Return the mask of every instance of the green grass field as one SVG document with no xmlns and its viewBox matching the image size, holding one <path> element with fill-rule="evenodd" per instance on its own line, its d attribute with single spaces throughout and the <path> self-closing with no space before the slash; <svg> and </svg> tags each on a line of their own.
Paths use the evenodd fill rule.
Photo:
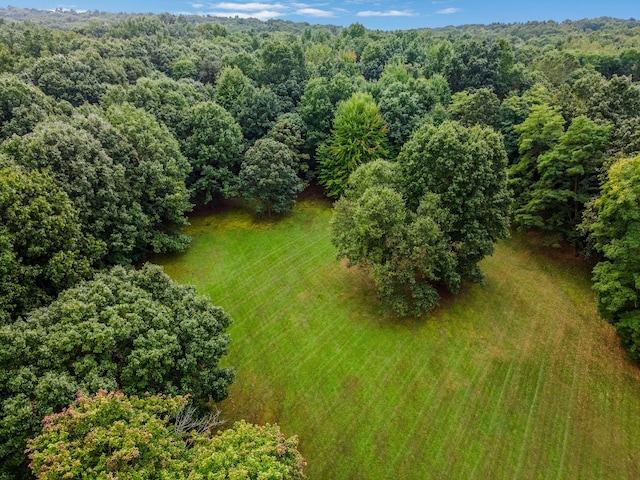
<svg viewBox="0 0 640 480">
<path fill-rule="evenodd" d="M 640 479 L 640 370 L 626 360 L 613 329 L 597 316 L 587 268 L 569 255 L 539 247 L 535 241 L 521 235 L 498 244 L 495 255 L 482 261 L 486 286 L 466 285 L 458 296 L 445 298 L 440 308 L 427 318 L 403 319 L 385 318 L 363 274 L 336 261 L 327 226 L 332 213 L 327 203 L 309 200 L 298 204 L 292 215 L 274 222 L 254 221 L 247 211 L 236 210 L 191 220 L 192 247 L 183 255 L 155 257 L 173 279 L 194 285 L 233 316 L 231 352 L 224 363 L 236 368 L 237 378 L 221 408 L 228 421 L 244 418 L 255 423 L 277 422 L 286 435 L 298 434 L 310 479 Z"/>
</svg>

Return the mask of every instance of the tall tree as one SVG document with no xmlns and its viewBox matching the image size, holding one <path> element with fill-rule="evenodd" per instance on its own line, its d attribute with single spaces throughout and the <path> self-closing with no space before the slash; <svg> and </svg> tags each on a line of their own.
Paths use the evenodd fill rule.
<svg viewBox="0 0 640 480">
<path fill-rule="evenodd" d="M 181 129 L 183 135 L 182 150 L 191 164 L 192 170 L 188 180 L 188 185 L 192 190 L 192 197 L 197 204 L 205 204 L 225 196 L 229 196 L 239 171 L 243 146 L 241 129 L 232 116 L 221 106 L 214 102 L 205 102 L 193 106 L 186 112 L 184 124 Z"/>
<path fill-rule="evenodd" d="M 635 360 L 640 360 L 640 280 L 639 275 L 640 265 L 640 210 L 637 205 L 640 194 L 640 155 L 632 158 L 618 160 L 608 171 L 608 177 L 602 188 L 602 195 L 595 203 L 597 219 L 591 226 L 591 233 L 595 243 L 595 248 L 603 257 L 593 270 L 594 289 L 598 295 L 598 310 L 601 316 L 614 325 L 624 345 L 629 349 L 631 357 Z"/>
<path fill-rule="evenodd" d="M 338 249 L 338 258 L 347 258 L 350 265 L 356 265 L 364 269 L 371 277 L 376 287 L 378 295 L 388 309 L 398 316 L 417 315 L 430 311 L 437 305 L 439 297 L 434 285 L 440 282 L 449 280 L 452 284 L 459 283 L 451 264 L 451 248 L 447 243 L 442 227 L 447 221 L 446 211 L 439 207 L 437 195 L 427 195 L 416 213 L 411 212 L 407 209 L 401 193 L 387 186 L 359 186 L 357 177 L 350 177 L 348 191 L 354 192 L 362 190 L 362 194 L 355 196 L 345 194 L 335 205 L 335 213 L 332 223 L 332 241 Z M 352 174 L 357 175 L 359 169 Z"/>
<path fill-rule="evenodd" d="M 485 88 L 482 88 L 472 93 L 465 91 L 459 92 L 453 95 L 450 109 L 454 119 L 466 126 L 478 125 L 491 127 L 495 129 L 497 126 L 500 107 L 500 101 L 496 95 L 491 91 Z"/>
<path fill-rule="evenodd" d="M 45 96 L 43 92 L 36 87 L 23 81 L 16 76 L 3 74 L 0 78 L 0 90 L 2 94 L 0 98 L 0 141 L 8 138 L 14 134 L 21 136 L 32 131 L 36 124 L 44 119 L 52 109 L 52 101 Z"/>
<path fill-rule="evenodd" d="M 206 93 L 203 85 L 185 80 L 177 81 L 161 75 L 156 78 L 139 78 L 133 86 L 124 89 L 120 87 L 113 87 L 108 90 L 101 104 L 106 108 L 126 102 L 136 107 L 140 108 L 154 115 L 156 119 L 166 125 L 174 135 L 178 135 L 180 126 L 184 119 L 184 115 L 188 108 L 207 99 Z"/>
<path fill-rule="evenodd" d="M 245 154 L 239 177 L 239 188 L 242 196 L 251 204 L 258 215 L 267 214 L 270 218 L 273 213 L 285 213 L 295 206 L 296 195 L 303 189 L 303 184 L 296 174 L 297 159 L 295 155 L 286 145 L 269 138 L 265 138 L 257 141 Z"/>
<path fill-rule="evenodd" d="M 90 67 L 83 62 L 70 55 L 54 55 L 42 58 L 33 65 L 32 74 L 35 84 L 45 93 L 59 100 L 65 100 L 77 107 L 85 102 L 98 103 L 106 90 L 106 85 L 100 81 Z"/>
<path fill-rule="evenodd" d="M 92 266 L 101 253 L 101 244 L 82 232 L 77 213 L 67 195 L 59 188 L 48 174 L 35 170 L 28 170 L 15 165 L 0 168 L 0 267 L 0 325 L 25 314 L 32 309 L 50 303 L 58 293 L 92 274 Z"/>
<path fill-rule="evenodd" d="M 189 193 L 184 183 L 192 168 L 180 151 L 178 142 L 165 125 L 158 122 L 154 116 L 143 110 L 126 103 L 122 105 L 109 107 L 107 117 L 116 129 L 124 136 L 135 149 L 135 158 L 129 178 L 134 193 L 149 224 L 149 228 L 144 231 L 143 246 L 157 253 L 184 250 L 191 239 L 180 232 L 180 228 L 186 224 L 185 212 L 190 211 L 192 206 L 189 200 Z"/>
<path fill-rule="evenodd" d="M 294 38 L 287 41 L 276 40 L 267 43 L 260 52 L 262 84 L 270 87 L 279 98 L 282 111 L 287 112 L 293 111 L 304 91 L 307 78 L 307 71 L 302 47 Z"/>
<path fill-rule="evenodd" d="M 104 259 L 106 263 L 128 263 L 135 254 L 149 226 L 148 221 L 135 199 L 124 166 L 118 164 L 107 154 L 98 140 L 89 133 L 60 119 L 52 119 L 39 124 L 33 132 L 21 137 L 14 136 L 3 143 L 4 151 L 19 164 L 29 169 L 38 170 L 47 169 L 59 187 L 66 192 L 76 208 L 83 231 L 104 242 L 107 248 Z"/>
<path fill-rule="evenodd" d="M 304 93 L 297 107 L 297 111 L 307 126 L 307 132 L 306 153 L 314 156 L 317 146 L 329 137 L 331 129 L 331 122 L 334 117 L 338 103 L 349 99 L 358 89 L 358 83 L 364 83 L 363 77 L 350 78 L 340 73 L 330 79 L 323 77 L 317 77 L 310 79 L 306 85 Z"/>
<path fill-rule="evenodd" d="M 449 242 L 453 245 L 457 264 L 456 271 L 463 279 L 479 282 L 484 278 L 477 264 L 484 257 L 493 253 L 494 243 L 508 235 L 508 231 L 511 197 L 507 184 L 506 156 L 501 136 L 491 129 L 475 126 L 468 128 L 456 122 L 446 121 L 438 127 L 426 123 L 415 133 L 403 148 L 398 158 L 398 162 L 403 182 L 403 193 L 411 210 L 416 211 L 425 193 L 433 193 L 439 196 L 440 205 L 451 215 L 451 223 L 446 230 Z"/>
<path fill-rule="evenodd" d="M 539 228 L 551 233 L 547 240 L 557 245 L 562 237 L 575 245 L 580 239 L 575 227 L 581 222 L 582 211 L 589 199 L 598 192 L 599 183 L 597 178 L 602 166 L 603 152 L 612 128 L 611 124 L 598 125 L 581 115 L 573 121 L 565 133 L 561 136 L 557 145 L 550 150 L 538 156 L 536 168 L 540 179 L 530 185 L 526 203 L 520 205 L 515 209 L 514 223 L 524 229 Z"/>
<path fill-rule="evenodd" d="M 515 126 L 515 131 L 519 134 L 518 141 L 518 150 L 520 155 L 518 161 L 510 167 L 510 185 L 513 190 L 516 209 L 527 203 L 531 200 L 531 188 L 540 178 L 540 173 L 537 168 L 538 157 L 554 148 L 558 143 L 564 132 L 564 120 L 558 109 L 546 104 L 532 106 L 526 120 L 521 124 Z"/>
<path fill-rule="evenodd" d="M 387 155 L 387 127 L 372 96 L 365 93 L 357 93 L 338 107 L 334 120 L 332 132 L 330 139 L 320 147 L 318 153 L 321 161 L 320 172 L 320 180 L 325 188 L 325 193 L 332 198 L 337 198 L 341 195 L 350 174 L 361 164 L 377 159 L 385 159 Z"/>
</svg>

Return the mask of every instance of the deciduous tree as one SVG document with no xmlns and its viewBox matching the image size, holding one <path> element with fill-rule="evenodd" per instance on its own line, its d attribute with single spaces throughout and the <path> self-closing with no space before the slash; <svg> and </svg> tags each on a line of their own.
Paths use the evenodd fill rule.
<svg viewBox="0 0 640 480">
<path fill-rule="evenodd" d="M 484 257 L 493 253 L 494 243 L 508 235 L 509 216 L 511 204 L 511 197 L 507 185 L 506 156 L 501 136 L 490 129 L 476 126 L 468 128 L 456 122 L 447 121 L 437 127 L 429 124 L 423 125 L 404 146 L 398 158 L 403 184 L 402 190 L 410 209 L 415 212 L 426 193 L 438 194 L 441 207 L 451 216 L 451 224 L 446 228 L 447 241 L 452 245 L 457 265 L 456 271 L 462 279 L 480 282 L 483 277 L 477 264 Z"/>
<path fill-rule="evenodd" d="M 50 305 L 34 311 L 25 319 L 0 328 L 0 463 L 6 472 L 18 472 L 24 461 L 23 453 L 27 439 L 39 431 L 39 422 L 44 416 L 59 411 L 74 399 L 78 390 L 90 395 L 100 390 L 120 390 L 129 395 L 148 393 L 191 394 L 196 402 L 205 402 L 212 398 L 218 402 L 227 396 L 226 388 L 233 380 L 233 370 L 217 366 L 230 341 L 225 331 L 231 320 L 221 308 L 214 306 L 208 298 L 198 295 L 193 287 L 174 283 L 158 266 L 146 265 L 140 270 L 130 270 L 120 267 L 98 274 L 91 280 L 65 291 Z"/>
<path fill-rule="evenodd" d="M 251 204 L 258 215 L 266 214 L 270 217 L 272 213 L 285 213 L 295 206 L 296 195 L 303 189 L 303 183 L 297 176 L 295 170 L 297 163 L 294 153 L 285 145 L 269 138 L 265 138 L 257 141 L 254 146 L 247 150 L 241 168 L 239 178 L 240 191 L 243 197 Z"/>
<path fill-rule="evenodd" d="M 336 112 L 331 137 L 319 150 L 319 155 L 321 160 L 320 173 L 320 181 L 324 185 L 327 196 L 337 198 L 341 195 L 350 174 L 361 164 L 377 159 L 385 159 L 387 155 L 387 127 L 372 96 L 365 93 L 356 93 L 348 100 L 340 105 Z"/>
<path fill-rule="evenodd" d="M 99 242 L 82 232 L 77 212 L 66 194 L 60 190 L 50 176 L 37 170 L 28 170 L 15 165 L 0 168 L 0 263 L 0 325 L 25 314 L 32 309 L 50 303 L 57 293 L 92 275 L 92 266 L 101 253 Z"/>
<path fill-rule="evenodd" d="M 242 421 L 212 436 L 210 431 L 182 430 L 179 419 L 183 414 L 187 399 L 180 396 L 161 396 L 127 397 L 120 392 L 112 393 L 101 391 L 92 398 L 80 393 L 77 399 L 67 410 L 47 416 L 44 420 L 42 432 L 29 443 L 30 468 L 38 480 L 73 477 L 118 478 L 169 478 L 183 480 L 226 479 L 281 479 L 296 480 L 304 478 L 303 469 L 306 463 L 297 449 L 298 441 L 296 436 L 287 439 L 276 425 L 256 426 Z"/>
<path fill-rule="evenodd" d="M 575 245 L 580 237 L 576 231 L 576 227 L 581 221 L 582 212 L 586 203 L 598 192 L 599 184 L 598 175 L 602 168 L 603 154 L 612 126 L 611 124 L 598 125 L 582 115 L 573 120 L 567 131 L 562 134 L 557 145 L 550 150 L 538 156 L 536 167 L 539 179 L 529 186 L 526 203 L 518 205 L 514 213 L 514 223 L 524 229 L 538 228 L 547 231 L 550 235 L 547 240 L 557 245 L 562 237 Z"/>
<path fill-rule="evenodd" d="M 456 122 L 445 122 L 438 127 L 428 124 L 423 125 L 404 146 L 395 165 L 377 161 L 362 165 L 350 177 L 344 195 L 336 204 L 332 226 L 333 242 L 338 249 L 338 254 L 369 273 L 383 302 L 397 315 L 417 315 L 428 312 L 438 304 L 439 296 L 436 287 L 444 284 L 453 294 L 458 291 L 463 280 L 481 282 L 483 278 L 477 262 L 493 252 L 494 242 L 507 236 L 510 201 L 506 178 L 506 157 L 500 136 L 491 130 L 478 127 L 466 128 Z"/>
<path fill-rule="evenodd" d="M 595 203 L 597 219 L 591 227 L 592 236 L 595 241 L 595 248 L 603 257 L 593 270 L 594 288 L 598 295 L 598 310 L 601 316 L 614 325 L 623 343 L 629 350 L 631 357 L 636 360 L 640 360 L 640 257 L 640 210 L 637 205 L 640 194 L 640 155 L 633 158 L 621 159 L 611 166 L 608 172 L 608 177 L 602 188 L 601 196 Z"/>
<path fill-rule="evenodd" d="M 242 131 L 232 116 L 221 106 L 214 102 L 203 102 L 190 108 L 185 115 L 185 120 L 181 130 L 183 135 L 182 150 L 192 166 L 192 171 L 188 178 L 188 185 L 192 190 L 192 197 L 197 204 L 204 204 L 229 195 L 237 177 L 242 157 L 243 142 Z"/>
</svg>

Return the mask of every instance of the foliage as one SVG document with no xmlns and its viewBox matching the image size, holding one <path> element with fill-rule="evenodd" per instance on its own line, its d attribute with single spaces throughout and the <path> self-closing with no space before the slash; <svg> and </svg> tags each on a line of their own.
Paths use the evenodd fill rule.
<svg viewBox="0 0 640 480">
<path fill-rule="evenodd" d="M 285 438 L 276 425 L 257 426 L 241 421 L 214 436 L 206 432 L 192 431 L 181 433 L 174 422 L 186 406 L 187 398 L 179 396 L 161 396 L 127 397 L 120 392 L 110 393 L 99 391 L 93 398 L 79 393 L 77 400 L 67 409 L 44 418 L 42 432 L 29 442 L 27 452 L 31 460 L 30 469 L 39 480 L 70 477 L 123 478 L 159 478 L 188 479 L 261 478 L 303 479 L 304 461 L 297 449 L 297 437 Z"/>
<path fill-rule="evenodd" d="M 526 120 L 521 124 L 515 126 L 515 131 L 519 134 L 518 141 L 518 149 L 520 156 L 517 163 L 511 166 L 509 173 L 509 181 L 514 193 L 515 204 L 516 208 L 527 203 L 531 195 L 531 186 L 541 178 L 537 168 L 538 157 L 554 148 L 558 143 L 564 131 L 564 120 L 558 109 L 545 104 L 532 106 Z"/>
<path fill-rule="evenodd" d="M 451 224 L 447 226 L 448 243 L 453 246 L 456 262 L 456 272 L 463 279 L 481 281 L 482 275 L 477 264 L 484 257 L 492 254 L 494 241 L 507 237 L 511 199 L 507 188 L 506 159 L 501 137 L 489 129 L 476 126 L 467 128 L 455 122 L 445 122 L 437 127 L 427 124 L 420 128 L 405 145 L 398 158 L 403 186 L 402 191 L 412 212 L 417 210 L 425 194 L 433 193 L 439 196 L 440 205 L 451 215 Z"/>
<path fill-rule="evenodd" d="M 361 196 L 353 199 L 344 196 L 335 204 L 335 216 L 332 224 L 333 242 L 338 249 L 338 258 L 348 258 L 350 263 L 365 269 L 373 279 L 379 297 L 392 312 L 399 316 L 416 315 L 431 311 L 438 303 L 438 294 L 432 284 L 441 280 L 442 270 L 451 270 L 450 262 L 451 254 L 440 224 L 447 221 L 445 211 L 437 206 L 437 196 L 428 196 L 415 216 L 407 211 L 402 195 L 392 188 L 372 186 L 365 189 Z M 450 278 L 452 284 L 459 283 L 459 278 Z"/>
<path fill-rule="evenodd" d="M 501 103 L 497 96 L 491 91 L 485 88 L 482 88 L 471 94 L 467 91 L 459 92 L 453 95 L 450 110 L 454 119 L 466 126 L 481 125 L 496 128 Z"/>
<path fill-rule="evenodd" d="M 330 79 L 323 77 L 317 77 L 310 79 L 306 85 L 304 93 L 297 107 L 297 111 L 307 126 L 308 130 L 306 148 L 307 154 L 314 154 L 318 145 L 329 137 L 331 129 L 331 125 L 338 103 L 348 100 L 358 89 L 358 82 L 342 73 L 339 73 Z"/>
<path fill-rule="evenodd" d="M 377 159 L 385 159 L 387 151 L 386 125 L 372 96 L 364 93 L 355 93 L 350 99 L 339 105 L 335 115 L 331 137 L 326 144 L 322 145 L 318 151 L 321 161 L 319 178 L 325 189 L 325 194 L 332 198 L 338 198 L 341 194 L 348 179 L 349 174 L 361 164 Z"/>
<path fill-rule="evenodd" d="M 269 87 L 262 87 L 260 88 L 251 88 L 245 91 L 242 97 L 236 99 L 235 118 L 240 125 L 245 139 L 249 142 L 254 142 L 258 139 L 263 138 L 273 126 L 282 112 L 282 106 L 277 95 Z"/>
<path fill-rule="evenodd" d="M 304 91 L 307 78 L 307 73 L 303 51 L 299 43 L 293 39 L 288 41 L 273 41 L 266 44 L 260 52 L 260 75 L 262 84 L 270 86 L 279 99 L 282 111 L 287 112 L 293 111 Z"/>
<path fill-rule="evenodd" d="M 239 178 L 240 189 L 244 198 L 251 204 L 258 215 L 267 214 L 270 218 L 273 212 L 279 214 L 288 212 L 295 204 L 296 196 L 303 188 L 303 182 L 296 176 L 297 163 L 295 155 L 286 145 L 271 139 L 267 138 L 259 140 L 246 152 L 241 167 Z"/>
<path fill-rule="evenodd" d="M 239 169 L 242 151 L 242 133 L 240 127 L 229 113 L 221 106 L 213 102 L 204 102 L 193 106 L 187 111 L 185 120 L 181 130 L 183 135 L 182 150 L 191 164 L 192 170 L 187 182 L 192 191 L 192 197 L 198 205 L 208 203 L 221 196 L 229 196 Z"/>
<path fill-rule="evenodd" d="M 549 51 L 534 63 L 534 68 L 542 72 L 551 83 L 556 86 L 560 86 L 569 79 L 573 72 L 579 68 L 579 62 L 570 52 L 562 51 Z"/>
<path fill-rule="evenodd" d="M 305 143 L 307 136 L 307 127 L 301 117 L 296 113 L 287 113 L 278 117 L 277 121 L 267 135 L 268 138 L 271 138 L 287 146 L 296 155 L 297 173 L 304 175 L 310 175 L 309 168 L 309 155 L 303 152 Z"/>
<path fill-rule="evenodd" d="M 388 187 L 394 189 L 398 189 L 401 184 L 401 179 L 397 169 L 398 164 L 383 160 L 374 160 L 358 167 L 350 176 L 343 195 L 348 199 L 353 200 L 361 197 L 365 190 L 371 187 Z"/>
<path fill-rule="evenodd" d="M 99 141 L 86 131 L 71 125 L 63 119 L 54 119 L 39 124 L 33 132 L 21 137 L 15 136 L 4 142 L 3 149 L 17 163 L 28 169 L 36 170 L 47 169 L 59 188 L 65 191 L 74 205 L 83 231 L 106 244 L 105 262 L 110 263 L 127 262 L 136 255 L 138 246 L 144 243 L 142 239 L 148 227 L 148 223 L 140 206 L 135 200 L 124 166 L 116 163 L 105 151 Z"/>
<path fill-rule="evenodd" d="M 139 78 L 134 85 L 127 88 L 113 87 L 107 92 L 101 104 L 106 108 L 112 105 L 127 102 L 154 115 L 157 120 L 165 124 L 171 131 L 175 135 L 179 133 L 180 125 L 184 121 L 187 110 L 195 104 L 205 100 L 206 96 L 196 82 L 178 81 L 162 76 L 156 78 Z"/>
<path fill-rule="evenodd" d="M 539 179 L 529 186 L 526 197 L 527 201 L 516 208 L 513 222 L 521 229 L 539 228 L 551 232 L 548 241 L 556 244 L 561 237 L 576 245 L 580 237 L 576 231 L 576 227 L 581 221 L 582 212 L 586 203 L 599 189 L 598 175 L 602 166 L 602 154 L 610 133 L 612 124 L 597 125 L 583 115 L 575 119 L 559 139 L 558 144 L 548 151 L 539 155 L 537 159 L 536 169 Z"/>
<path fill-rule="evenodd" d="M 2 94 L 0 98 L 0 139 L 3 140 L 15 134 L 20 136 L 30 132 L 38 122 L 42 121 L 51 110 L 51 101 L 45 96 L 43 92 L 31 84 L 27 83 L 12 75 L 2 75 L 0 79 L 0 90 Z"/>
<path fill-rule="evenodd" d="M 298 440 L 295 436 L 287 439 L 276 425 L 256 426 L 240 420 L 230 428 L 219 433 L 210 439 L 203 439 L 195 442 L 193 450 L 193 466 L 189 478 L 194 480 L 235 478 L 242 479 L 276 479 L 299 480 L 305 478 L 303 471 L 306 462 L 298 451 Z"/>
<path fill-rule="evenodd" d="M 518 142 L 519 136 L 514 126 L 524 123 L 529 113 L 530 104 L 524 97 L 516 95 L 511 95 L 503 100 L 499 107 L 496 122 L 496 128 L 503 136 L 506 151 L 510 164 L 517 160 L 518 156 Z"/>
<path fill-rule="evenodd" d="M 127 104 L 120 106 L 111 106 L 107 113 L 108 119 L 119 132 L 128 140 L 135 150 L 135 159 L 132 163 L 132 171 L 127 172 L 131 187 L 149 224 L 149 228 L 144 232 L 143 245 L 156 253 L 184 250 L 191 240 L 177 230 L 186 223 L 185 212 L 190 211 L 192 206 L 189 202 L 189 195 L 185 183 L 191 168 L 188 162 L 181 153 L 178 142 L 164 125 L 158 122 L 151 114 Z"/>
<path fill-rule="evenodd" d="M 506 158 L 500 137 L 490 130 L 477 127 L 466 128 L 455 122 L 446 122 L 438 127 L 428 124 L 420 128 L 403 147 L 396 167 L 382 163 L 364 165 L 352 174 L 343 198 L 337 201 L 335 218 L 332 224 L 333 243 L 338 249 L 338 256 L 365 269 L 371 276 L 382 301 L 398 316 L 417 315 L 431 311 L 438 303 L 439 295 L 435 287 L 444 284 L 452 292 L 458 292 L 462 280 L 482 281 L 483 277 L 477 264 L 484 256 L 492 254 L 494 242 L 507 236 L 510 200 L 506 183 Z"/>
<path fill-rule="evenodd" d="M 43 429 L 36 437 L 28 442 L 27 453 L 31 461 L 29 467 L 36 478 L 41 480 L 67 478 L 185 478 L 188 467 L 185 441 L 175 434 L 170 421 L 187 402 L 186 398 L 160 395 L 128 398 L 122 392 L 110 393 L 101 390 L 92 398 L 80 392 L 75 402 L 61 412 L 49 415 L 43 419 Z"/>
<path fill-rule="evenodd" d="M 98 103 L 107 88 L 95 75 L 90 66 L 71 56 L 55 55 L 42 58 L 35 63 L 32 70 L 34 82 L 44 93 L 60 100 L 66 100 L 76 107 L 85 102 Z"/>
<path fill-rule="evenodd" d="M 0 458 L 6 472 L 17 471 L 23 460 L 22 452 L 27 439 L 37 432 L 40 419 L 68 405 L 79 390 L 91 395 L 101 389 L 112 390 L 120 389 L 127 395 L 146 393 L 191 394 L 196 401 L 221 400 L 227 396 L 226 388 L 233 380 L 233 370 L 217 367 L 230 339 L 224 332 L 231 320 L 221 308 L 212 305 L 209 299 L 198 295 L 193 287 L 173 283 L 159 267 L 147 264 L 140 270 L 129 270 L 118 266 L 60 294 L 57 300 L 48 306 L 34 311 L 25 319 L 0 328 Z"/>
<path fill-rule="evenodd" d="M 408 140 L 414 130 L 423 122 L 426 115 L 434 102 L 425 101 L 407 85 L 400 82 L 394 82 L 384 89 L 379 100 L 381 114 L 388 125 L 388 136 L 391 143 L 397 151 Z"/>
<path fill-rule="evenodd" d="M 603 184 L 601 197 L 596 201 L 597 220 L 591 227 L 596 249 L 603 257 L 593 270 L 594 289 L 598 295 L 598 310 L 601 316 L 614 325 L 624 345 L 628 348 L 633 359 L 640 360 L 640 310 L 638 306 L 640 298 L 640 257 L 638 253 L 640 246 L 640 211 L 637 206 L 640 193 L 640 155 L 633 158 L 618 160 L 609 170 L 607 181 Z"/>
<path fill-rule="evenodd" d="M 474 90 L 484 88 L 494 91 L 499 98 L 504 98 L 511 90 L 519 88 L 523 82 L 520 72 L 515 68 L 513 52 L 509 43 L 503 39 L 492 41 L 480 38 L 473 38 L 460 41 L 456 43 L 452 53 L 442 61 L 442 73 L 447 80 L 453 92 L 459 92 L 465 90 Z"/>
<path fill-rule="evenodd" d="M 16 165 L 0 168 L 0 261 L 0 325 L 27 313 L 31 309 L 50 303 L 57 293 L 91 274 L 93 265 L 100 253 L 100 245 L 95 240 L 81 232 L 77 213 L 67 195 L 57 187 L 49 175 L 35 170 L 26 171 Z"/>
<path fill-rule="evenodd" d="M 214 96 L 214 100 L 232 114 L 235 112 L 234 105 L 237 99 L 245 96 L 245 92 L 249 90 L 253 87 L 249 78 L 243 73 L 241 69 L 236 66 L 232 67 L 226 66 L 221 71 L 217 80 Z"/>
</svg>

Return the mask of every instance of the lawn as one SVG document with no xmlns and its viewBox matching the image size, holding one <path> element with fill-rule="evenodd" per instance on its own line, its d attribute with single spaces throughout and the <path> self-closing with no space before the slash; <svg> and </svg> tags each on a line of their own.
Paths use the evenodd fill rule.
<svg viewBox="0 0 640 480">
<path fill-rule="evenodd" d="M 588 268 L 571 255 L 543 248 L 533 239 L 522 235 L 500 243 L 494 256 L 482 262 L 486 285 L 466 285 L 458 296 L 444 298 L 440 308 L 428 317 L 402 320 L 385 317 L 363 273 L 336 261 L 329 234 L 330 206 L 316 199 L 300 202 L 292 214 L 277 221 L 255 221 L 246 210 L 234 210 L 192 219 L 188 231 L 194 242 L 185 254 L 154 258 L 173 279 L 194 285 L 233 316 L 230 352 L 224 363 L 235 367 L 237 378 L 221 408 L 228 421 L 244 418 L 254 423 L 278 423 L 286 435 L 298 434 L 310 479 L 640 479 L 640 369 L 627 361 L 612 328 L 597 317 Z"/>
</svg>

